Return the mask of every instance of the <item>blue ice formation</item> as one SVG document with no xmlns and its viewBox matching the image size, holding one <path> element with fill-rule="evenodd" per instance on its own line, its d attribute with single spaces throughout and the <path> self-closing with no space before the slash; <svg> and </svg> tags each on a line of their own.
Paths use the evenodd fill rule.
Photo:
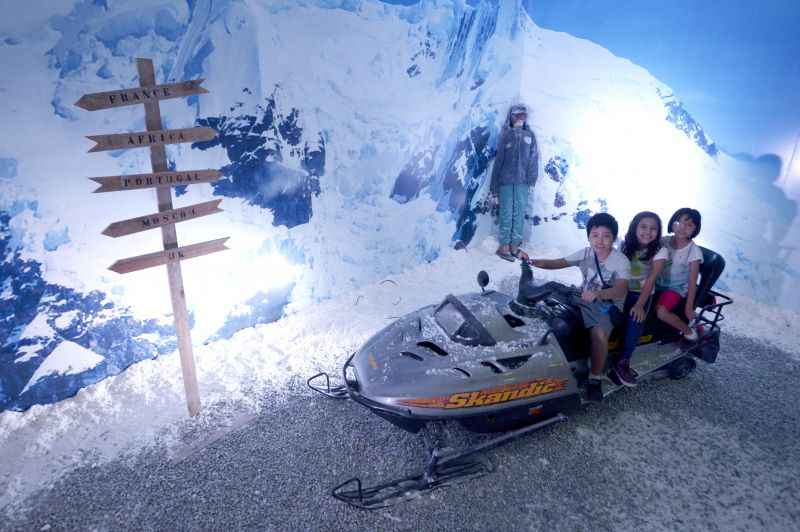
<svg viewBox="0 0 800 532">
<path fill-rule="evenodd" d="M 259 292 L 243 303 L 242 307 L 247 307 L 248 311 L 229 315 L 224 324 L 208 341 L 229 338 L 239 330 L 261 324 L 271 323 L 283 317 L 285 307 L 289 304 L 292 291 L 295 287 L 294 282 L 289 284 L 274 288 L 266 292 Z"/>
<path fill-rule="evenodd" d="M 473 9 L 467 9 L 458 14 L 459 18 L 456 30 L 452 32 L 446 49 L 446 64 L 439 82 L 441 84 L 452 78 L 473 79 L 483 79 L 479 66 L 485 48 L 490 39 L 498 31 L 506 28 L 498 28 L 500 23 L 499 16 L 502 6 L 500 1 L 486 1 L 478 5 Z M 513 37 L 518 24 L 515 18 L 510 25 L 511 38 Z M 514 11 L 512 17 L 518 17 L 519 13 L 514 10 L 506 10 L 505 14 L 508 15 L 508 11 Z"/>
<path fill-rule="evenodd" d="M 460 241 L 465 245 L 469 243 L 473 237 L 477 228 L 477 216 L 473 206 L 473 200 L 484 179 L 490 179 L 487 170 L 490 160 L 496 152 L 490 145 L 489 141 L 492 136 L 492 127 L 476 127 L 471 130 L 468 137 L 457 143 L 455 149 L 448 161 L 442 182 L 442 188 L 443 196 L 439 203 L 446 197 L 449 210 L 458 215 L 456 227 L 452 240 L 456 242 Z M 460 160 L 466 160 L 466 175 L 460 176 L 459 165 Z"/>
<path fill-rule="evenodd" d="M 226 178 L 213 183 L 214 194 L 245 199 L 248 203 L 270 210 L 273 215 L 273 226 L 284 225 L 289 228 L 307 223 L 312 217 L 312 198 L 320 194 L 320 178 L 325 173 L 325 140 L 321 134 L 307 141 L 302 128 L 298 124 L 299 110 L 292 108 L 288 114 L 280 112 L 274 95 L 266 99 L 266 106 L 259 105 L 255 115 L 221 116 L 198 119 L 197 124 L 215 129 L 219 134 L 211 141 L 194 143 L 191 147 L 203 150 L 216 146 L 224 147 L 231 163 L 220 169 Z M 302 171 L 297 171 L 281 163 L 289 159 L 296 159 Z"/>
<path fill-rule="evenodd" d="M 422 190 L 426 190 L 438 205 L 438 209 L 451 212 L 457 221 L 453 241 L 460 241 L 464 246 L 470 242 L 475 233 L 478 214 L 485 212 L 473 206 L 475 196 L 484 180 L 488 179 L 487 168 L 494 155 L 494 150 L 489 141 L 492 137 L 493 125 L 475 126 L 465 134 L 442 146 L 429 147 L 414 154 L 395 179 L 390 197 L 400 203 L 405 203 L 418 197 Z M 448 154 L 436 168 L 434 162 L 440 149 Z"/>
<path fill-rule="evenodd" d="M 421 74 L 424 68 L 422 65 L 424 60 L 435 60 L 436 56 L 436 52 L 435 51 L 438 45 L 438 41 L 432 32 L 429 29 L 426 33 L 424 38 L 419 42 L 417 51 L 415 51 L 410 58 L 411 64 L 406 70 L 407 75 L 412 78 Z"/>
<path fill-rule="evenodd" d="M 702 127 L 684 108 L 681 102 L 676 99 L 673 95 L 662 95 L 660 89 L 658 92 L 661 97 L 667 113 L 666 120 L 673 124 L 697 145 L 711 157 L 715 157 L 718 152 L 718 148 L 714 142 L 706 135 Z"/>
<path fill-rule="evenodd" d="M 171 49 L 161 50 L 169 53 L 161 54 L 164 59 L 174 58 L 180 39 L 186 31 L 186 23 L 179 19 L 177 6 L 134 8 L 135 12 L 123 10 L 109 17 L 109 7 L 105 1 L 83 0 L 78 2 L 68 14 L 55 16 L 50 19 L 50 27 L 62 35 L 48 54 L 51 68 L 57 70 L 61 80 L 82 75 L 82 69 L 90 67 L 100 79 L 110 79 L 114 76 L 105 59 L 111 56 L 125 57 L 128 53 L 131 39 L 163 39 Z M 55 100 L 52 107 L 63 116 L 69 105 L 59 105 Z M 159 65 L 162 74 L 168 73 L 172 65 L 167 62 Z"/>
<path fill-rule="evenodd" d="M 42 266 L 38 261 L 23 259 L 11 235 L 10 224 L 12 214 L 7 211 L 0 211 L 0 298 L 0 410 L 24 410 L 35 404 L 53 403 L 74 395 L 79 389 L 122 371 L 133 363 L 175 350 L 173 326 L 160 324 L 153 320 L 139 320 L 132 317 L 126 309 L 115 307 L 101 291 L 82 292 L 45 281 L 42 274 Z M 103 357 L 103 361 L 90 369 L 74 374 L 51 374 L 39 380 L 25 392 L 21 393 L 38 368 L 52 351 L 63 341 L 71 341 Z M 23 336 L 26 327 L 38 318 L 47 322 L 45 336 Z"/>
</svg>

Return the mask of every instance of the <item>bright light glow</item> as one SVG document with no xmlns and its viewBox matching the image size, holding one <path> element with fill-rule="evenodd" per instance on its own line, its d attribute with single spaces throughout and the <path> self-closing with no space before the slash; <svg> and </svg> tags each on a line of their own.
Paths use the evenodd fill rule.
<svg viewBox="0 0 800 532">
<path fill-rule="evenodd" d="M 263 258 L 266 267 L 266 271 L 264 277 L 264 282 L 259 284 L 267 289 L 280 287 L 288 285 L 296 280 L 301 270 L 298 266 L 292 263 L 279 253 L 273 253 Z"/>
<path fill-rule="evenodd" d="M 689 142 L 685 135 L 665 120 L 663 105 L 657 101 L 652 104 L 633 97 L 626 100 L 611 100 L 588 105 L 575 123 L 575 129 L 571 133 L 572 144 L 579 157 L 576 176 L 585 188 L 587 196 L 607 198 L 614 214 L 624 219 L 645 208 L 666 213 L 680 204 L 696 204 L 699 195 L 703 193 L 704 154 Z"/>
</svg>

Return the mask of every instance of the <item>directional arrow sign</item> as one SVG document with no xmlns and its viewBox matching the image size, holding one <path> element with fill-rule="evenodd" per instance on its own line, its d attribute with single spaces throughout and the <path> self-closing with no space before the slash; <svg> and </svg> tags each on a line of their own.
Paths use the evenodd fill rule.
<svg viewBox="0 0 800 532">
<path fill-rule="evenodd" d="M 96 193 L 129 190 L 169 186 L 177 186 L 200 183 L 213 182 L 221 178 L 221 173 L 217 170 L 208 169 L 182 172 L 159 172 L 147 174 L 137 174 L 120 176 L 93 177 L 89 178 L 102 185 L 92 192 Z"/>
<path fill-rule="evenodd" d="M 177 248 L 123 259 L 117 261 L 112 264 L 109 269 L 118 273 L 122 274 L 162 265 L 172 262 L 183 260 L 229 249 L 224 244 L 230 237 L 223 238 Z"/>
<path fill-rule="evenodd" d="M 88 151 L 93 152 L 142 147 L 210 140 L 216 137 L 215 129 L 207 127 L 193 127 L 193 128 L 147 131 L 119 134 L 86 136 L 97 144 Z"/>
<path fill-rule="evenodd" d="M 208 93 L 206 89 L 199 86 L 204 80 L 198 79 L 167 84 L 148 86 L 89 94 L 84 95 L 74 104 L 79 107 L 91 111 L 132 105 L 173 98 Z"/>
<path fill-rule="evenodd" d="M 112 223 L 101 233 L 115 238 L 167 225 L 170 225 L 223 211 L 217 207 L 222 200 L 218 199 L 177 209 L 168 210 L 144 216 Z"/>
</svg>

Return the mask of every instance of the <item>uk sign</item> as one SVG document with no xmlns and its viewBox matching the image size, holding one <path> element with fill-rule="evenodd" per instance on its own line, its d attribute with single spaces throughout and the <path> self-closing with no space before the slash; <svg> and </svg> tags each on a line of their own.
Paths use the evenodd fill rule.
<svg viewBox="0 0 800 532">
<path fill-rule="evenodd" d="M 225 245 L 228 237 L 218 239 L 186 246 L 118 260 L 111 265 L 109 269 L 117 273 L 123 274 L 144 269 L 167 264 L 171 262 L 180 261 L 228 249 Z"/>
</svg>

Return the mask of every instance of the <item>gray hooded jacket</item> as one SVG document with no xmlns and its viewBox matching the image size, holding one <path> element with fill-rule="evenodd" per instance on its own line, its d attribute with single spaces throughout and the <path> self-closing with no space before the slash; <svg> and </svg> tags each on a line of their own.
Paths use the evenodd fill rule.
<svg viewBox="0 0 800 532">
<path fill-rule="evenodd" d="M 513 128 L 511 124 L 511 111 L 518 106 L 513 106 L 509 111 L 507 118 L 501 130 L 498 141 L 496 157 L 493 166 L 490 191 L 497 194 L 501 185 L 514 184 L 527 184 L 531 186 L 535 185 L 538 177 L 538 170 L 539 154 L 535 136 L 526 122 L 521 128 Z"/>
</svg>

